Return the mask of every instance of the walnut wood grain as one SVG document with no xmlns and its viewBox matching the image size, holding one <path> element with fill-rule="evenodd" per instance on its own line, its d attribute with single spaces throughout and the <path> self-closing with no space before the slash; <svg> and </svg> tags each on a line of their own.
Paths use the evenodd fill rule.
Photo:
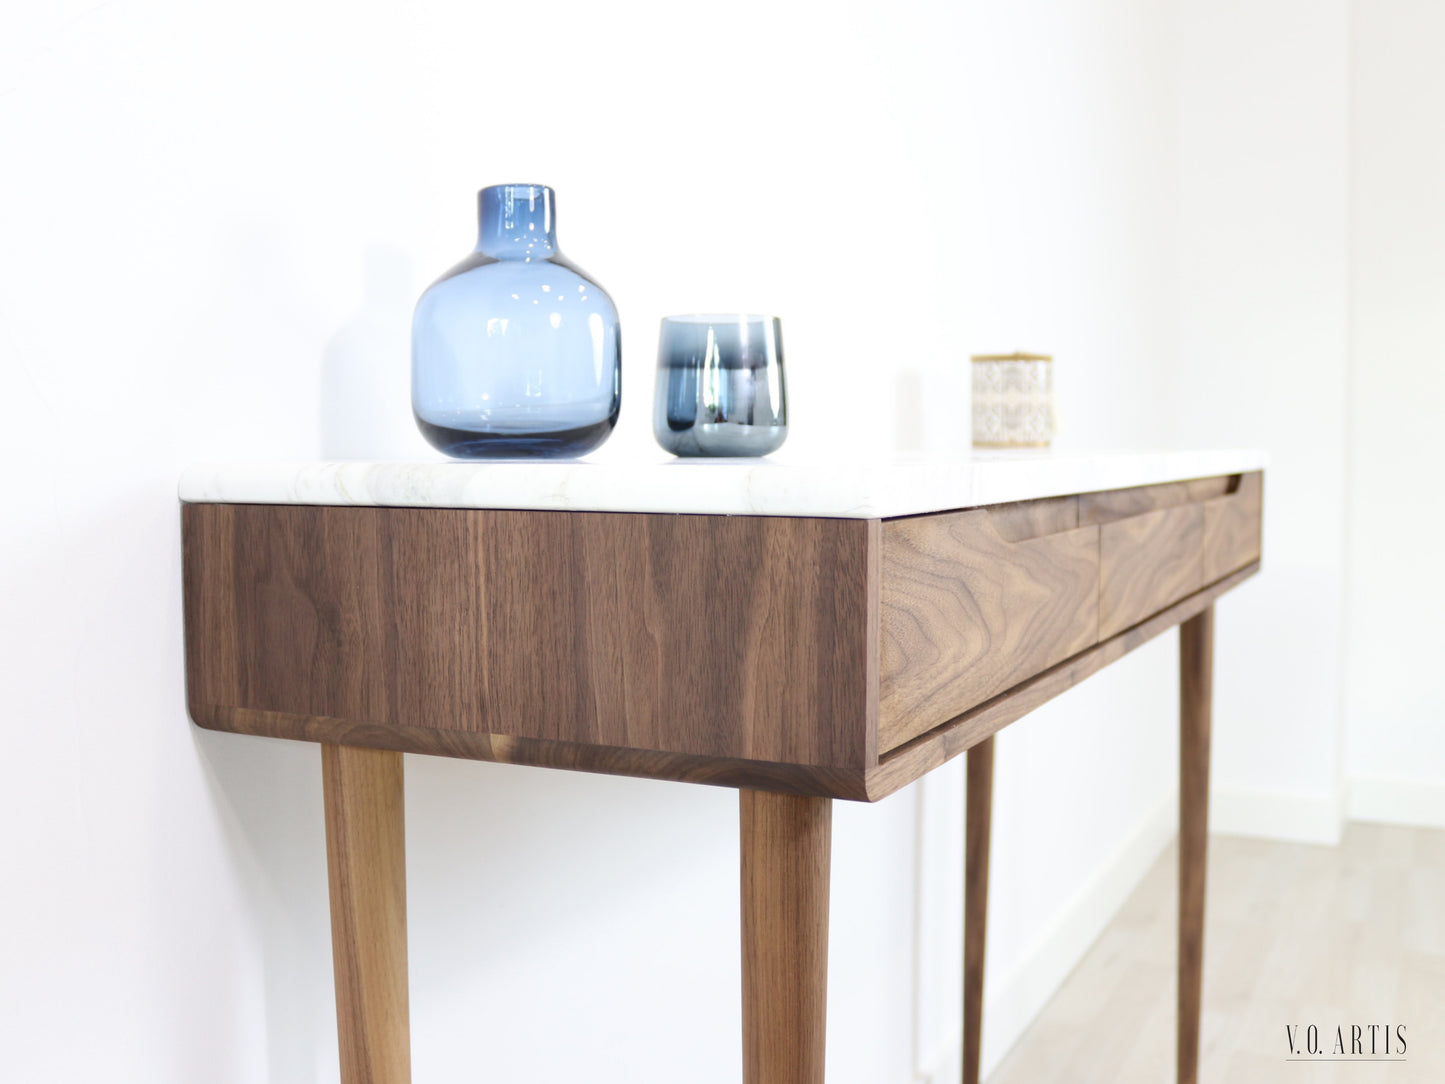
<svg viewBox="0 0 1445 1084">
<path fill-rule="evenodd" d="M 968 750 L 967 759 L 965 850 L 964 966 L 963 977 L 963 1051 L 962 1084 L 979 1084 L 990 849 L 993 769 L 995 742 L 991 735 Z"/>
<path fill-rule="evenodd" d="M 1196 504 L 1223 496 L 1233 491 L 1240 476 L 1216 476 L 1206 478 L 1085 494 L 1079 496 L 1079 525 L 1102 524 L 1180 505 Z"/>
<path fill-rule="evenodd" d="M 1007 542 L 1018 542 L 1071 530 L 1079 526 L 1079 496 L 1067 496 L 985 506 L 991 526 L 1001 539 Z"/>
<path fill-rule="evenodd" d="M 208 729 L 263 736 L 549 768 L 629 776 L 861 801 L 867 800 L 864 769 L 823 767 L 692 755 L 510 737 L 465 731 L 355 723 L 348 720 L 244 709 L 213 707 L 194 717 L 197 724 Z"/>
<path fill-rule="evenodd" d="M 1134 627 L 1051 668 L 882 757 L 876 766 L 866 770 L 834 769 L 700 757 L 493 736 L 469 732 L 369 726 L 336 719 L 293 716 L 242 709 L 215 709 L 196 722 L 219 730 L 555 768 L 598 772 L 870 802 L 880 800 L 965 751 L 1154 637 L 1183 622 L 1260 570 L 1257 561 Z"/>
<path fill-rule="evenodd" d="M 1175 600 L 1260 558 L 1261 549 L 1262 473 L 1254 473 L 1083 496 L 1080 500 L 1080 519 L 1100 522 L 1100 639 L 1106 638 L 1164 608 Z"/>
<path fill-rule="evenodd" d="M 829 800 L 744 790 L 740 792 L 741 900 L 744 1084 L 824 1084 L 829 889 L 832 805 Z"/>
<path fill-rule="evenodd" d="M 867 773 L 867 800 L 876 802 L 935 769 L 1156 636 L 1185 621 L 1213 603 L 1216 599 L 1259 571 L 1257 561 L 1177 603 L 1158 614 L 1044 672 L 880 758 L 879 765 Z"/>
<path fill-rule="evenodd" d="M 882 530 L 882 559 L 879 613 L 881 658 L 877 746 L 881 755 L 1094 643 L 1097 637 L 1098 529 L 1089 526 L 1011 543 L 1001 537 L 989 512 L 983 509 L 884 522 Z"/>
<path fill-rule="evenodd" d="M 1177 1079 L 1180 1084 L 1197 1084 L 1201 1009 L 1212 700 L 1213 609 L 1210 605 L 1182 624 L 1180 632 L 1180 811 L 1177 1036 Z"/>
<path fill-rule="evenodd" d="M 194 718 L 220 727 L 239 709 L 413 731 L 441 729 L 532 740 L 862 771 L 875 745 L 877 661 L 871 627 L 869 570 L 878 523 L 855 520 L 474 510 L 187 504 L 184 509 L 189 700 Z"/>
<path fill-rule="evenodd" d="M 335 986 L 342 1084 L 410 1084 L 410 1070 L 402 754 L 393 752 L 322 745 L 322 762 Z"/>
<path fill-rule="evenodd" d="M 1122 621 L 1156 632 L 1189 616 L 1186 568 L 1198 567 L 1198 582 L 1239 582 L 1234 570 L 1258 567 L 1262 480 L 1255 474 L 883 521 L 288 506 L 186 505 L 183 510 L 188 700 L 195 722 L 210 728 L 314 741 L 861 800 L 886 794 L 1060 691 L 1059 674 L 1084 674 L 1117 651 Z M 1097 566 L 1108 608 L 1104 635 L 1089 630 L 1100 585 L 1087 587 L 1091 537 L 1110 537 L 1108 568 Z"/>
<path fill-rule="evenodd" d="M 1204 502 L 1203 571 L 1205 582 L 1211 582 L 1261 557 L 1262 537 L 1263 479 L 1259 471 L 1240 476 L 1236 489 L 1228 495 Z"/>
<path fill-rule="evenodd" d="M 1107 639 L 1205 585 L 1203 566 L 1204 514 L 1202 505 L 1191 503 L 1105 523 L 1099 527 L 1100 565 L 1098 613 L 1100 639 Z"/>
</svg>

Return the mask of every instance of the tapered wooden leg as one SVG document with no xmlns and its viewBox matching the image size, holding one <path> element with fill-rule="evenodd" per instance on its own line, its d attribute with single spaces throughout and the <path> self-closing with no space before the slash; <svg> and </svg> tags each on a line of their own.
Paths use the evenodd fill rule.
<svg viewBox="0 0 1445 1084">
<path fill-rule="evenodd" d="M 832 800 L 740 790 L 744 1084 L 824 1084 L 829 887 Z"/>
<path fill-rule="evenodd" d="M 990 737 L 969 749 L 967 755 L 966 819 L 963 1027 L 963 1084 L 978 1084 L 980 1076 L 981 1033 L 987 913 L 994 737 Z"/>
<path fill-rule="evenodd" d="M 322 754 L 333 951 L 342 1084 L 410 1084 L 402 753 L 323 744 Z"/>
<path fill-rule="evenodd" d="M 1180 650 L 1181 699 L 1179 905 L 1177 1035 L 1177 1079 L 1180 1084 L 1196 1084 L 1198 1072 L 1206 870 L 1208 793 L 1211 736 L 1213 613 L 1212 605 L 1181 625 Z"/>
</svg>

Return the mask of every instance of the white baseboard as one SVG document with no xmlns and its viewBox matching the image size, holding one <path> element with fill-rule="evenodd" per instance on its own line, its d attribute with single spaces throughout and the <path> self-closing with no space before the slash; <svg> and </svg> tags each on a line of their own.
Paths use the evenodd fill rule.
<svg viewBox="0 0 1445 1084">
<path fill-rule="evenodd" d="M 1308 794 L 1233 787 L 1212 787 L 1208 824 L 1212 833 L 1331 845 L 1339 843 L 1344 821 L 1344 802 L 1341 794 Z"/>
<path fill-rule="evenodd" d="M 1059 912 L 1011 972 L 988 984 L 984 1006 L 982 1072 L 985 1077 L 995 1068 L 1087 952 L 1177 832 L 1177 793 L 1171 793 L 1142 821 Z M 961 1028 L 938 1048 L 926 1071 L 918 1074 L 917 1084 L 954 1084 L 961 1076 Z"/>
<path fill-rule="evenodd" d="M 1357 775 L 1349 780 L 1348 815 L 1351 820 L 1356 820 L 1425 827 L 1445 828 L 1445 783 Z"/>
</svg>

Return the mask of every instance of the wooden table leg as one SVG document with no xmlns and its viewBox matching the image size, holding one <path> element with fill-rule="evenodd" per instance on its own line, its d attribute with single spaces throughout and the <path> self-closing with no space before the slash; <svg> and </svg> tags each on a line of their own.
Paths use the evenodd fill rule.
<svg viewBox="0 0 1445 1084">
<path fill-rule="evenodd" d="M 740 790 L 742 967 L 744 1084 L 823 1084 L 824 1074 L 831 821 L 832 799 Z"/>
<path fill-rule="evenodd" d="M 964 956 L 963 1021 L 963 1084 L 978 1084 L 980 1076 L 981 1036 L 989 866 L 994 738 L 990 736 L 967 751 Z"/>
<path fill-rule="evenodd" d="M 1180 738 L 1180 820 L 1177 1038 L 1177 1079 L 1180 1084 L 1197 1083 L 1201 1003 L 1207 843 L 1208 789 L 1210 754 L 1212 692 L 1213 609 L 1212 605 L 1181 625 L 1180 648 Z"/>
<path fill-rule="evenodd" d="M 333 952 L 342 1084 L 410 1084 L 408 985 L 406 933 L 403 783 L 402 753 L 323 744 L 322 755 Z"/>
</svg>

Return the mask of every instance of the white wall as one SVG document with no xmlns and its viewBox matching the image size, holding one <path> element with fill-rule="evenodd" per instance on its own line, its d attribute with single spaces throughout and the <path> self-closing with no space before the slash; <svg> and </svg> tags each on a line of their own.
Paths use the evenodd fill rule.
<svg viewBox="0 0 1445 1084">
<path fill-rule="evenodd" d="M 1330 842 L 1338 837 L 1342 815 L 1341 684 L 1349 283 L 1349 0 L 1183 0 L 1179 31 L 1179 307 L 1175 439 L 1185 445 L 1211 444 L 1267 448 L 1263 574 L 1218 607 L 1211 826 L 1219 830 Z"/>
<path fill-rule="evenodd" d="M 604 455 L 649 449 L 650 356 L 663 312 L 732 306 L 780 311 L 786 326 L 796 453 L 864 440 L 879 448 L 961 446 L 968 353 L 1017 347 L 1055 352 L 1065 447 L 1190 443 L 1269 446 L 1266 574 L 1219 606 L 1216 775 L 1235 825 L 1322 839 L 1339 823 L 1340 723 L 1345 494 L 1349 50 L 1346 0 L 1159 4 L 1144 0 L 908 0 L 885 6 L 735 4 L 719 12 L 639 2 L 512 9 L 442 0 L 399 8 L 263 2 L 231 10 L 159 0 L 57 10 L 32 0 L 7 6 L 0 32 L 0 408 L 0 452 L 13 466 L 0 530 L 3 684 L 0 832 L 0 1075 L 17 1079 L 308 1083 L 336 1078 L 318 764 L 315 747 L 195 731 L 183 714 L 176 473 L 195 459 L 427 454 L 408 417 L 405 362 L 409 308 L 420 288 L 471 246 L 474 188 L 509 178 L 557 187 L 562 247 L 613 292 L 627 331 L 623 423 Z M 411 757 L 407 763 L 414 1057 L 417 1079 L 733 1082 L 739 1076 L 735 796 L 726 791 Z M 1174 637 L 1144 647 L 999 739 L 986 1062 L 995 1062 L 1169 835 L 1174 783 Z M 829 1055 L 832 1084 L 945 1080 L 957 1046 L 962 787 L 957 764 L 875 807 L 841 805 L 836 813 Z M 1397 235 L 1429 216 L 1428 189 L 1362 166 L 1361 147 L 1390 149 L 1435 178 L 1439 161 L 1405 147 L 1397 110 L 1426 66 L 1391 72 L 1392 4 L 1363 28 L 1356 147 L 1356 355 L 1402 365 L 1398 296 L 1429 296 L 1431 234 L 1401 251 Z M 1379 698 L 1396 660 L 1379 650 L 1350 672 L 1351 734 L 1400 736 L 1440 706 L 1419 691 Z M 1356 369 L 1354 491 L 1389 467 L 1387 382 L 1371 401 Z M 1350 620 L 1383 630 L 1416 597 L 1398 580 L 1357 579 Z M 1399 774 L 1388 744 L 1355 740 L 1349 770 Z M 1409 318 L 1422 358 L 1436 318 L 1422 301 Z M 1352 534 L 1350 568 L 1396 545 Z M 1408 558 L 1425 568 L 1428 530 Z"/>
<path fill-rule="evenodd" d="M 953 389 L 970 350 L 1017 345 L 1057 350 L 1072 440 L 1129 444 L 1160 437 L 1171 295 L 1167 19 L 1148 4 L 731 5 L 726 16 L 658 3 L 505 8 L 443 2 L 396 8 L 269 2 L 228 9 L 159 1 L 60 10 L 35 2 L 7 5 L 1 36 L 0 192 L 3 454 L 12 468 L 3 538 L 4 757 L 0 778 L 7 891 L 0 895 L 0 1054 L 6 1078 L 57 1081 L 322 1081 L 336 1077 L 316 748 L 195 731 L 183 714 L 176 474 L 194 459 L 425 454 L 406 411 L 406 323 L 420 287 L 470 248 L 475 187 L 504 179 L 541 180 L 559 189 L 561 242 L 614 293 L 626 325 L 625 410 L 609 455 L 649 447 L 650 354 L 659 315 L 704 306 L 772 309 L 785 315 L 797 452 L 855 439 L 950 444 L 968 412 L 916 389 Z M 417 1078 L 734 1082 L 739 1074 L 735 796 L 725 791 L 409 757 L 407 768 L 414 1051 Z M 993 985 L 1008 984 L 1086 877 L 1168 797 L 1170 738 L 1154 724 L 1171 706 L 1166 644 L 1008 736 L 1000 751 Z M 840 807 L 835 830 L 830 1081 L 907 1082 L 956 1042 L 957 965 L 928 959 L 917 923 L 957 943 L 957 857 L 918 878 L 917 848 L 958 830 L 957 776 L 941 777 L 925 808 L 911 789 L 875 807 Z M 1121 744 L 1102 784 L 1085 785 L 1069 763 Z M 1047 802 L 1062 792 L 1089 812 L 1061 822 Z"/>
<path fill-rule="evenodd" d="M 1431 0 L 1371 0 L 1355 4 L 1352 100 L 1352 366 L 1350 390 L 1347 670 L 1348 770 L 1351 777 L 1351 814 L 1365 818 L 1445 825 L 1445 685 L 1439 679 L 1445 650 L 1445 581 L 1438 566 L 1445 528 L 1445 504 L 1438 500 L 1445 390 L 1445 145 L 1438 136 L 1445 103 L 1445 8 Z"/>
<path fill-rule="evenodd" d="M 7 1080 L 308 1081 L 336 1078 L 316 748 L 196 732 L 185 721 L 181 680 L 176 477 L 183 462 L 206 458 L 421 453 L 406 407 L 406 320 L 421 285 L 471 248 L 474 188 L 496 179 L 541 178 L 559 187 L 563 244 L 613 288 L 629 327 L 628 407 L 617 445 L 647 444 L 648 352 L 660 313 L 711 304 L 769 307 L 789 314 L 802 442 L 824 430 L 840 356 L 853 384 L 867 384 L 885 326 L 852 351 L 851 300 L 835 270 L 854 244 L 845 213 L 922 168 L 906 149 L 858 156 L 859 131 L 897 142 L 880 118 L 919 82 L 895 57 L 892 26 L 804 25 L 758 7 L 731 21 L 677 19 L 670 8 L 552 7 L 553 41 L 537 17 L 456 3 L 396 12 L 275 4 L 234 9 L 125 3 L 72 12 L 25 4 L 26 24 L 0 33 L 8 51 L 0 130 L 10 166 L 2 173 L 5 453 L 14 470 L 5 523 L 5 725 L 3 869 L 15 890 L 1 895 L 0 1048 Z M 410 758 L 407 772 L 417 1079 L 675 1081 L 735 1081 L 739 1073 L 735 797 L 730 792 Z M 838 817 L 835 975 L 859 994 L 834 998 L 840 1080 L 906 1080 L 910 1074 L 911 797 Z M 769 99 L 791 54 L 827 45 L 804 69 L 832 93 L 773 110 Z M 693 52 L 705 40 L 734 75 L 701 78 Z M 917 259 L 925 275 L 944 257 L 940 249 Z M 652 41 L 628 27 L 663 20 Z"/>
<path fill-rule="evenodd" d="M 1435 616 L 1445 599 L 1436 565 L 1443 516 L 1429 496 L 1439 460 L 1438 419 L 1445 408 L 1445 277 L 1439 256 L 1445 244 L 1439 194 L 1445 187 L 1445 152 L 1433 134 L 1445 93 L 1438 58 L 1445 43 L 1445 12 L 1428 0 L 1184 2 L 1181 8 L 1178 440 L 1260 445 L 1272 453 L 1266 489 L 1265 574 L 1220 612 L 1212 825 L 1218 830 L 1327 842 L 1336 838 L 1344 816 L 1445 826 L 1445 700 L 1437 675 L 1445 638 Z"/>
</svg>

